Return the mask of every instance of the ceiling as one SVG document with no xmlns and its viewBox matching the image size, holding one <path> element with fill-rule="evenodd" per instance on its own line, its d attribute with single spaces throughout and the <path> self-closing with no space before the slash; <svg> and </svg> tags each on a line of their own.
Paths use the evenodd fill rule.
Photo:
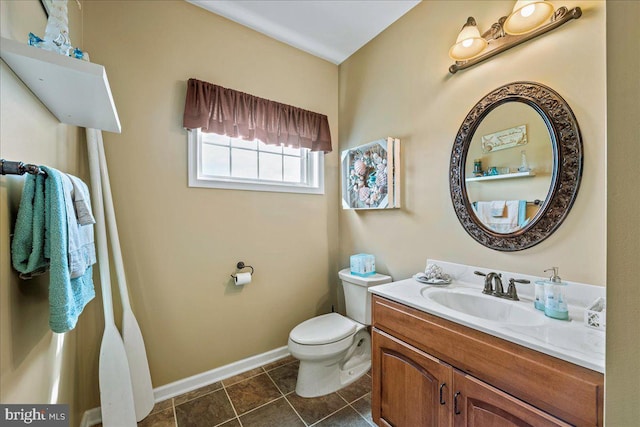
<svg viewBox="0 0 640 427">
<path fill-rule="evenodd" d="M 287 44 L 334 63 L 339 64 L 419 3 L 421 0 L 185 0 L 190 3 L 227 18 Z"/>
</svg>

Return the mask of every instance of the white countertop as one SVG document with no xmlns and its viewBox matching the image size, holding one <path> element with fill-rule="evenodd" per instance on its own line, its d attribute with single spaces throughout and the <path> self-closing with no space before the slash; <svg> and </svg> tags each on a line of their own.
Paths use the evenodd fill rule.
<svg viewBox="0 0 640 427">
<path fill-rule="evenodd" d="M 566 321 L 549 318 L 541 311 L 535 309 L 529 292 L 521 292 L 520 301 L 510 301 L 482 294 L 483 278 L 478 277 L 472 282 L 468 274 L 452 274 L 454 281 L 448 286 L 438 286 L 423 284 L 412 278 L 381 285 L 370 287 L 369 292 L 416 309 L 457 323 L 569 362 L 603 373 L 605 368 L 605 331 L 588 328 L 583 322 L 584 306 L 569 304 L 570 319 Z M 528 321 L 519 324 L 490 320 L 470 315 L 447 307 L 431 299 L 429 295 L 441 291 L 499 300 L 505 304 L 514 306 L 514 310 L 526 317 Z M 444 272 L 456 271 L 456 265 L 437 261 L 440 266 L 446 265 Z M 605 290 L 602 288 L 588 291 L 597 293 Z M 478 269 L 468 266 L 464 271 Z M 518 278 L 527 277 L 518 274 Z M 517 292 L 520 294 L 520 284 Z"/>
</svg>

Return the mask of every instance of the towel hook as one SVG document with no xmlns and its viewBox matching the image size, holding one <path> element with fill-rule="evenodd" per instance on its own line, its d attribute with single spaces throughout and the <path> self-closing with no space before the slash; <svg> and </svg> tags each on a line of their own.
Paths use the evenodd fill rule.
<svg viewBox="0 0 640 427">
<path fill-rule="evenodd" d="M 238 262 L 236 266 L 237 270 L 241 270 L 245 268 L 250 268 L 251 270 L 250 274 L 253 275 L 254 271 L 254 269 L 253 267 L 249 265 L 245 265 L 245 263 L 241 261 L 239 262 Z M 235 279 L 236 277 L 236 276 L 232 274 L 231 277 Z"/>
</svg>

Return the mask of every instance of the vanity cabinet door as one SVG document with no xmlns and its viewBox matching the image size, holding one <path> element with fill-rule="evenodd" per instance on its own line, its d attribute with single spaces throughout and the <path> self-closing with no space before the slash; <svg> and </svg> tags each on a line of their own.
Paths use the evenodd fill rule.
<svg viewBox="0 0 640 427">
<path fill-rule="evenodd" d="M 453 377 L 454 403 L 454 427 L 521 427 L 530 426 L 534 427 L 563 426 L 569 427 L 570 425 L 528 404 L 477 379 L 454 369 Z"/>
<path fill-rule="evenodd" d="M 439 360 L 389 335 L 374 328 L 372 334 L 372 371 L 373 381 L 372 404 L 372 416 L 375 423 L 379 426 L 408 427 L 446 427 L 452 425 L 452 367 Z"/>
</svg>

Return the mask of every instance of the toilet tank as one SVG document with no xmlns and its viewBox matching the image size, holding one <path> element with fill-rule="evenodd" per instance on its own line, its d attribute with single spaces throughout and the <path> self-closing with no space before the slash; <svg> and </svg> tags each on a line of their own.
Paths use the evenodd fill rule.
<svg viewBox="0 0 640 427">
<path fill-rule="evenodd" d="M 346 311 L 347 317 L 360 323 L 366 325 L 371 325 L 371 295 L 368 291 L 368 287 L 388 283 L 393 280 L 390 276 L 379 274 L 363 277 L 352 275 L 349 268 L 340 271 L 339 276 L 342 282 L 344 292 Z"/>
</svg>

